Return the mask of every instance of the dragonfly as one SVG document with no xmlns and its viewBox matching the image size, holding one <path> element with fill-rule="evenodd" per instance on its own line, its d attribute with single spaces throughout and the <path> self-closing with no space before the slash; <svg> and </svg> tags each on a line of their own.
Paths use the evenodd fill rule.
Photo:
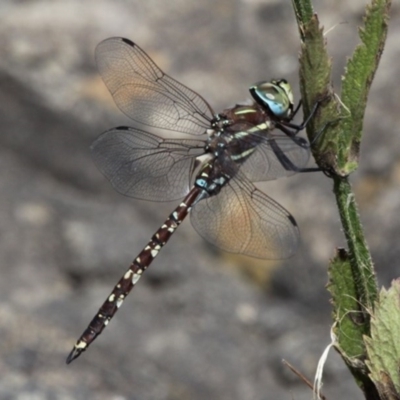
<svg viewBox="0 0 400 400">
<path fill-rule="evenodd" d="M 283 79 L 260 82 L 249 87 L 252 104 L 238 104 L 219 113 L 215 112 L 203 97 L 163 72 L 139 46 L 128 39 L 115 37 L 104 40 L 96 48 L 95 56 L 99 72 L 119 109 L 138 124 L 140 128 L 123 126 L 106 131 L 90 146 L 95 163 L 117 191 L 124 195 L 139 199 L 154 201 L 166 201 L 179 200 L 179 204 L 151 238 L 115 286 L 77 342 L 67 358 L 68 364 L 84 352 L 109 323 L 140 278 L 190 212 L 193 227 L 207 241 L 225 251 L 266 259 L 283 259 L 293 256 L 299 244 L 299 230 L 295 220 L 288 211 L 256 187 L 253 183 L 272 180 L 299 172 L 308 172 L 316 169 L 306 167 L 310 154 L 309 143 L 297 135 L 306 125 L 312 115 L 299 126 L 292 122 L 301 104 L 294 108 L 292 89 L 288 82 Z M 165 138 L 148 130 L 141 129 L 141 124 L 174 133 L 185 137 Z"/>
</svg>

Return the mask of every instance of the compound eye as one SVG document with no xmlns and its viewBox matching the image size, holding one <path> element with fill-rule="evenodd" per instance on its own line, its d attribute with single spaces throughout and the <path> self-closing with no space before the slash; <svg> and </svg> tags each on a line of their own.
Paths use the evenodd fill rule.
<svg viewBox="0 0 400 400">
<path fill-rule="evenodd" d="M 249 88 L 250 92 L 255 101 L 262 107 L 266 109 L 276 117 L 286 119 L 290 118 L 293 107 L 293 96 L 291 87 L 287 81 L 283 79 L 279 80 L 275 80 L 268 82 L 260 82 Z"/>
</svg>

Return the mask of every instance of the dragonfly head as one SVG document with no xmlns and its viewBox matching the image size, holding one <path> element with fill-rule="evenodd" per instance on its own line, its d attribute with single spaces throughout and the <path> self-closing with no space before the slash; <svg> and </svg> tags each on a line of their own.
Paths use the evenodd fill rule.
<svg viewBox="0 0 400 400">
<path fill-rule="evenodd" d="M 255 102 L 275 117 L 286 120 L 290 118 L 293 112 L 293 93 L 290 84 L 284 79 L 259 82 L 251 86 L 249 90 Z"/>
</svg>

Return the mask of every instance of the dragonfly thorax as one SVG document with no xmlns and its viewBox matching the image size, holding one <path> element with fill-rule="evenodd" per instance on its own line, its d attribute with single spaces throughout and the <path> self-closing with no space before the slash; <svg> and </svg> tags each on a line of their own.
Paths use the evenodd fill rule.
<svg viewBox="0 0 400 400">
<path fill-rule="evenodd" d="M 251 155 L 259 144 L 264 141 L 266 137 L 266 133 L 274 129 L 275 125 L 275 121 L 257 104 L 251 105 L 237 105 L 233 108 L 224 110 L 222 114 L 229 123 L 225 128 L 209 136 L 206 148 L 205 150 L 209 153 L 223 165 L 226 165 L 227 159 L 236 164 L 242 164 Z"/>
<path fill-rule="evenodd" d="M 220 114 L 215 114 L 213 119 L 212 119 L 211 123 L 212 131 L 213 129 L 215 135 L 218 135 L 223 132 L 224 129 L 232 123 L 227 116 L 223 113 L 218 113 Z"/>
</svg>

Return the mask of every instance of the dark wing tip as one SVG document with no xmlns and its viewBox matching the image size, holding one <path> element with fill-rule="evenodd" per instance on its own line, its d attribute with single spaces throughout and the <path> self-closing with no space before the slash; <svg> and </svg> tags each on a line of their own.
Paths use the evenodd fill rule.
<svg viewBox="0 0 400 400">
<path fill-rule="evenodd" d="M 131 129 L 130 127 L 124 126 L 119 126 L 113 129 L 117 130 L 121 130 L 126 131 Z"/>
<path fill-rule="evenodd" d="M 135 43 L 130 40 L 125 38 L 121 38 L 122 41 L 131 46 L 134 47 L 136 46 Z"/>
<path fill-rule="evenodd" d="M 287 216 L 290 222 L 291 222 L 293 226 L 297 227 L 298 226 L 296 221 L 292 215 L 290 214 Z"/>
<path fill-rule="evenodd" d="M 110 37 L 101 41 L 96 47 L 96 52 L 105 44 L 112 41 L 117 41 L 122 42 L 132 47 L 137 47 L 137 45 L 129 39 L 120 37 Z"/>
</svg>

